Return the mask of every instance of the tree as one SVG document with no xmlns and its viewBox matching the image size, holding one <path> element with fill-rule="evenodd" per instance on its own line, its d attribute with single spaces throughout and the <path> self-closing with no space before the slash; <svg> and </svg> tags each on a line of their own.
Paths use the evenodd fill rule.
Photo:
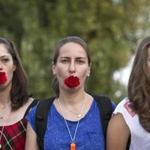
<svg viewBox="0 0 150 150">
<path fill-rule="evenodd" d="M 125 66 L 130 56 L 134 51 L 134 46 L 138 39 L 144 35 L 148 30 L 149 20 L 149 1 L 143 0 L 101 0 L 85 0 L 81 2 L 80 0 L 73 1 L 69 0 L 28 0 L 24 1 L 16 0 L 14 4 L 12 0 L 8 0 L 4 3 L 0 2 L 1 12 L 0 26 L 1 28 L 1 35 L 10 37 L 10 38 L 14 39 L 19 47 L 23 62 L 29 76 L 30 86 L 30 90 L 33 95 L 40 97 L 46 97 L 51 95 L 54 91 L 49 87 L 52 79 L 51 68 L 50 70 L 52 56 L 55 43 L 61 38 L 67 35 L 76 35 L 81 37 L 86 40 L 90 48 L 90 52 L 93 60 L 92 67 L 93 71 L 88 83 L 88 89 L 95 93 L 105 93 L 109 95 L 114 99 L 116 98 L 115 91 L 119 88 L 118 83 L 115 83 L 112 77 L 114 72 L 124 66 Z M 9 13 L 5 13 L 9 10 Z"/>
</svg>

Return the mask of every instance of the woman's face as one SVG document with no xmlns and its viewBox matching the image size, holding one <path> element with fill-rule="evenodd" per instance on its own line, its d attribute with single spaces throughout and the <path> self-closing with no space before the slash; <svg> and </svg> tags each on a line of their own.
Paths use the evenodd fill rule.
<svg viewBox="0 0 150 150">
<path fill-rule="evenodd" d="M 0 44 L 0 89 L 5 87 L 11 83 L 13 76 L 13 72 L 15 71 L 16 67 L 14 64 L 13 59 L 11 55 L 8 51 L 4 44 Z"/>
<path fill-rule="evenodd" d="M 67 77 L 73 76 L 78 78 L 80 82 L 79 86 L 75 87 L 76 89 L 79 88 L 83 88 L 84 90 L 85 81 L 87 77 L 90 73 L 90 65 L 88 64 L 88 60 L 86 52 L 81 45 L 80 45 L 76 43 L 70 42 L 65 44 L 60 48 L 59 52 L 59 56 L 58 56 L 56 64 L 53 65 L 53 74 L 56 75 L 57 78 L 59 83 L 59 87 L 62 88 L 68 89 L 64 82 Z"/>
</svg>

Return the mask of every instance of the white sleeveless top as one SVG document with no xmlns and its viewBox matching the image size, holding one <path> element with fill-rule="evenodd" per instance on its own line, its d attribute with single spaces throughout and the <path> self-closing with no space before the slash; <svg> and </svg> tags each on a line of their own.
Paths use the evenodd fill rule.
<svg viewBox="0 0 150 150">
<path fill-rule="evenodd" d="M 122 114 L 126 123 L 128 126 L 130 130 L 131 135 L 131 139 L 130 148 L 129 150 L 150 150 L 150 133 L 145 130 L 140 124 L 138 115 L 134 112 L 133 111 L 131 107 L 131 104 L 127 98 L 126 98 L 120 102 L 117 106 L 114 112 L 115 115 L 118 112 Z"/>
</svg>

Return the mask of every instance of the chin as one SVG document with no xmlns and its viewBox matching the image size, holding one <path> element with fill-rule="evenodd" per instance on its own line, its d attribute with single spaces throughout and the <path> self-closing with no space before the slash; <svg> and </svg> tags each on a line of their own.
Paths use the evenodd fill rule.
<svg viewBox="0 0 150 150">
<path fill-rule="evenodd" d="M 0 84 L 0 90 L 4 90 L 10 87 L 11 86 L 11 82 L 7 82 L 9 81 L 5 82 L 4 84 Z"/>
<path fill-rule="evenodd" d="M 78 87 L 69 88 L 68 86 L 66 90 L 72 93 L 74 93 L 82 89 L 81 88 L 80 86 L 76 86 Z"/>
</svg>

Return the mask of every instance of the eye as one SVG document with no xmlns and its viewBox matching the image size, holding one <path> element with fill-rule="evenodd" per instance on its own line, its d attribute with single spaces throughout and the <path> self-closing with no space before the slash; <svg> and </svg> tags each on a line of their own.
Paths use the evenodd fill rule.
<svg viewBox="0 0 150 150">
<path fill-rule="evenodd" d="M 64 64 L 65 64 L 69 62 L 69 60 L 67 59 L 63 59 L 59 61 Z"/>
<path fill-rule="evenodd" d="M 10 59 L 8 58 L 2 58 L 2 62 L 6 63 L 9 62 Z"/>
<path fill-rule="evenodd" d="M 78 59 L 75 61 L 79 64 L 85 64 L 85 60 L 79 59 Z"/>
</svg>

